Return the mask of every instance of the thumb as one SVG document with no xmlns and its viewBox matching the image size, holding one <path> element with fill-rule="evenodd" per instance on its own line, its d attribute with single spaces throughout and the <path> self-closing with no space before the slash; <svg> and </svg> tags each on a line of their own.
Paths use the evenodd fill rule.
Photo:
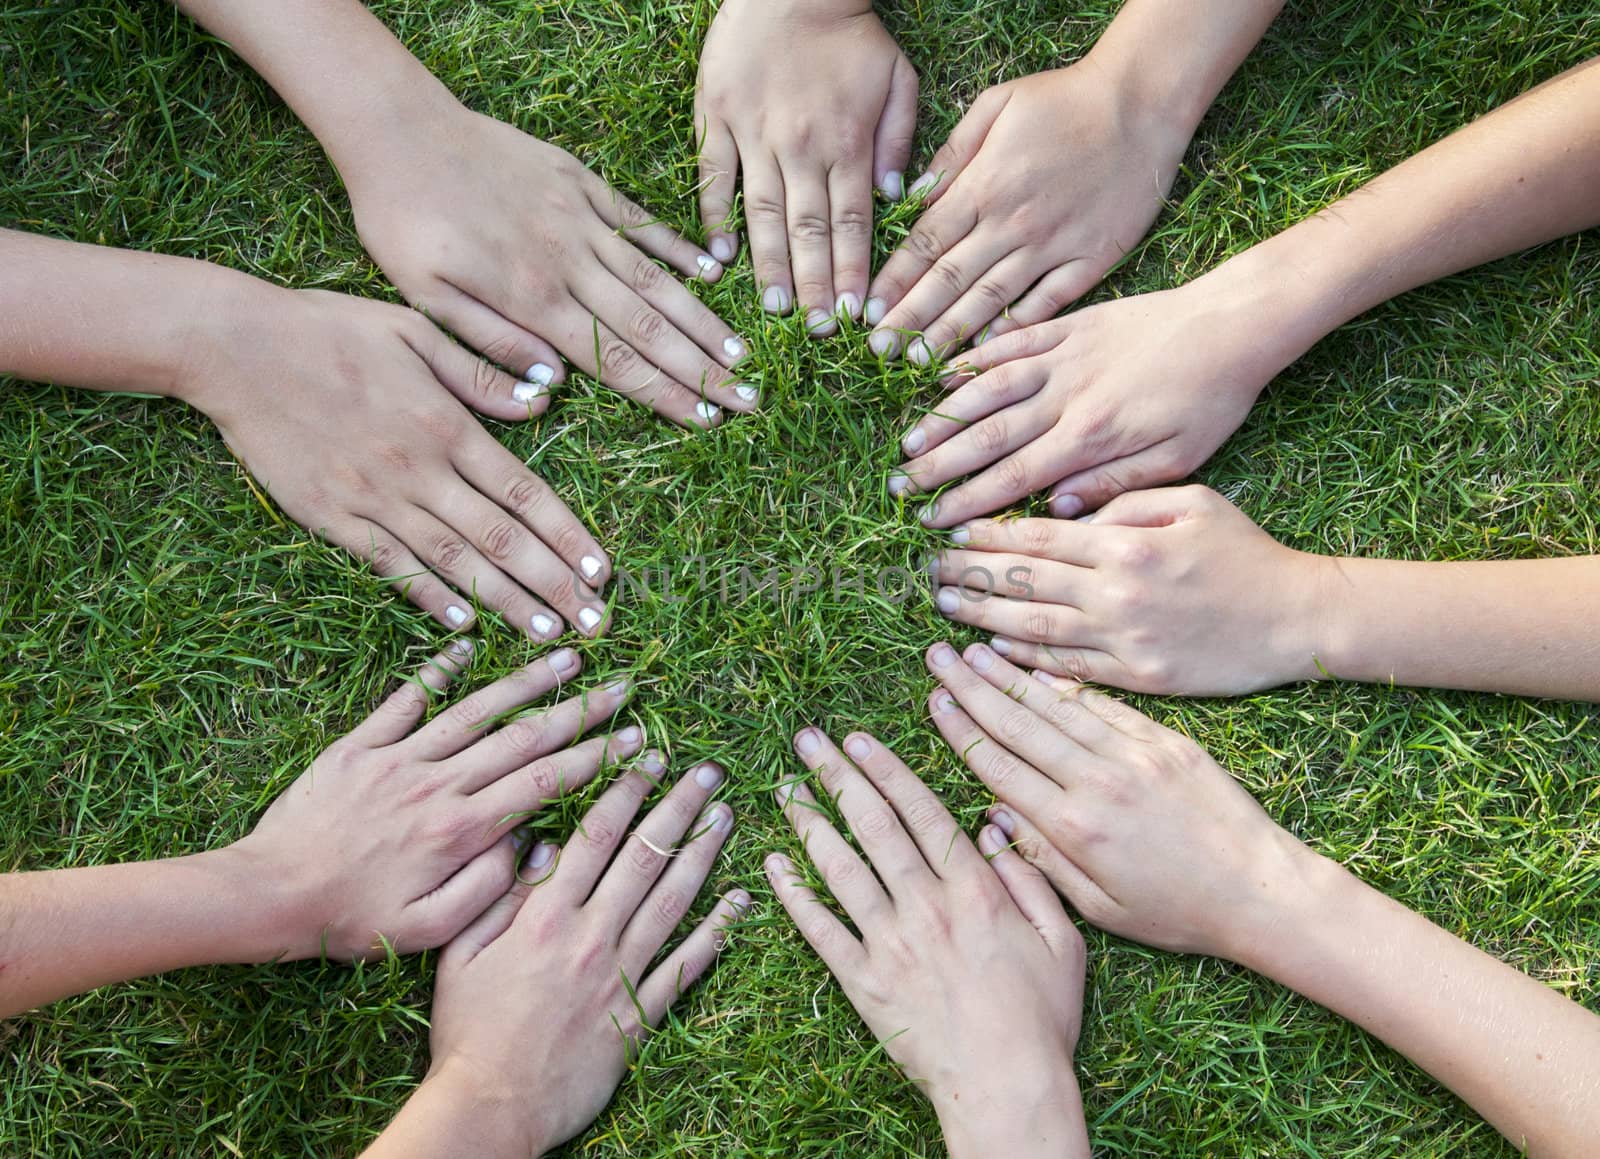
<svg viewBox="0 0 1600 1159">
<path fill-rule="evenodd" d="M 1182 520 L 1193 511 L 1195 497 L 1189 492 L 1206 488 L 1177 487 L 1129 491 L 1116 496 L 1084 521 L 1100 525 L 1153 528 L 1165 527 Z"/>
<path fill-rule="evenodd" d="M 1011 98 L 1009 90 L 1002 86 L 988 89 L 979 96 L 934 156 L 924 174 L 914 183 L 909 191 L 912 195 L 925 194 L 927 203 L 932 205 L 948 189 L 958 175 L 978 154 L 990 130 Z"/>
<path fill-rule="evenodd" d="M 904 171 L 909 162 L 915 128 L 919 89 L 918 75 L 903 54 L 897 57 L 891 75 L 887 100 L 875 131 L 874 148 L 874 181 L 880 191 L 891 201 L 899 201 L 904 194 Z"/>
</svg>

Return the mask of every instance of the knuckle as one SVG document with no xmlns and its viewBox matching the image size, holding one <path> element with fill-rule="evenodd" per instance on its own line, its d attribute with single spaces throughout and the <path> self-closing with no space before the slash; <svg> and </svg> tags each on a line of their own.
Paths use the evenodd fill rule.
<svg viewBox="0 0 1600 1159">
<path fill-rule="evenodd" d="M 1010 305 L 1010 295 L 1005 286 L 990 278 L 980 279 L 972 288 L 970 292 L 985 311 L 998 315 Z"/>
<path fill-rule="evenodd" d="M 505 561 L 514 556 L 523 545 L 524 533 L 519 525 L 508 520 L 495 520 L 484 532 L 481 546 L 488 556 L 497 561 Z"/>
<path fill-rule="evenodd" d="M 834 210 L 832 222 L 832 231 L 835 235 L 850 238 L 862 238 L 870 235 L 872 228 L 872 216 L 870 212 L 854 207 L 846 207 Z"/>
<path fill-rule="evenodd" d="M 942 259 L 934 262 L 926 276 L 942 285 L 951 295 L 959 295 L 965 291 L 967 284 L 966 274 L 951 261 Z"/>
<path fill-rule="evenodd" d="M 636 352 L 626 344 L 613 338 L 606 338 L 601 342 L 600 359 L 602 371 L 609 377 L 619 377 L 631 374 L 639 367 L 640 359 Z"/>
<path fill-rule="evenodd" d="M 380 540 L 372 544 L 369 554 L 372 569 L 380 576 L 397 576 L 401 569 L 402 551 L 394 541 Z"/>
<path fill-rule="evenodd" d="M 944 809 L 934 799 L 919 796 L 905 806 L 905 825 L 911 833 L 921 836 L 932 832 L 944 822 L 947 815 Z"/>
<path fill-rule="evenodd" d="M 498 395 L 500 387 L 500 372 L 490 361 L 481 358 L 474 360 L 472 390 L 479 397 L 488 398 Z"/>
<path fill-rule="evenodd" d="M 858 880 L 861 872 L 860 864 L 854 857 L 841 854 L 830 858 L 827 863 L 823 875 L 830 888 L 836 891 L 847 888 Z"/>
<path fill-rule="evenodd" d="M 582 836 L 590 846 L 599 849 L 608 849 L 615 845 L 619 832 L 617 826 L 607 818 L 588 818 L 582 823 L 581 830 Z"/>
<path fill-rule="evenodd" d="M 1019 742 L 1033 735 L 1036 728 L 1036 718 L 1032 710 L 1017 706 L 1007 710 L 1000 721 L 998 730 L 1001 737 L 1008 742 Z"/>
<path fill-rule="evenodd" d="M 664 317 L 652 307 L 644 306 L 635 311 L 629 323 L 629 331 L 632 338 L 641 345 L 650 346 L 656 345 L 666 337 L 670 326 Z"/>
<path fill-rule="evenodd" d="M 829 237 L 830 227 L 828 219 L 815 214 L 805 213 L 792 216 L 788 222 L 789 233 L 792 238 L 802 241 L 822 241 Z"/>
<path fill-rule="evenodd" d="M 1150 569 L 1158 560 L 1159 551 L 1155 544 L 1149 539 L 1143 536 L 1133 536 L 1120 541 L 1115 550 L 1115 558 L 1122 567 L 1131 571 L 1142 571 Z"/>
<path fill-rule="evenodd" d="M 1011 458 L 1002 461 L 995 466 L 996 477 L 1003 488 L 1009 492 L 1020 494 L 1025 494 L 1032 489 L 1030 472 L 1025 462 L 1018 458 Z"/>
<path fill-rule="evenodd" d="M 515 357 L 518 347 L 517 340 L 507 335 L 500 335 L 491 339 L 480 348 L 479 352 L 483 357 L 479 365 L 479 377 L 492 376 L 492 368 L 490 364 L 498 364 L 502 366 L 511 366 L 515 364 Z M 489 383 L 477 383 L 485 389 Z"/>
<path fill-rule="evenodd" d="M 521 719 L 506 726 L 501 733 L 504 743 L 513 753 L 529 757 L 543 756 L 548 751 L 549 731 L 545 718 L 541 715 Z"/>
<path fill-rule="evenodd" d="M 651 904 L 656 920 L 660 927 L 670 930 L 675 927 L 687 911 L 689 899 L 680 891 L 663 884 L 653 891 Z"/>
<path fill-rule="evenodd" d="M 1046 520 L 1030 520 L 1021 527 L 1021 543 L 1025 553 L 1034 556 L 1047 556 L 1054 546 L 1054 527 Z"/>
<path fill-rule="evenodd" d="M 903 249 L 921 262 L 933 265 L 939 262 L 945 251 L 943 243 L 932 231 L 925 228 L 914 227 L 903 242 Z"/>
<path fill-rule="evenodd" d="M 874 807 L 861 814 L 854 828 L 857 836 L 865 840 L 871 840 L 888 836 L 897 827 L 898 822 L 892 811 L 885 807 Z"/>
<path fill-rule="evenodd" d="M 1057 628 L 1054 610 L 1048 607 L 1033 604 L 1024 617 L 1023 627 L 1030 639 L 1046 641 L 1055 637 Z"/>
<path fill-rule="evenodd" d="M 576 524 L 569 520 L 563 522 L 551 536 L 547 533 L 547 540 L 558 556 L 570 558 L 579 554 L 584 549 L 586 536 L 582 529 Z"/>
<path fill-rule="evenodd" d="M 635 876 L 645 878 L 654 877 L 664 863 L 664 858 L 640 838 L 628 842 L 622 855 L 625 862 L 625 871 Z"/>
<path fill-rule="evenodd" d="M 1023 771 L 1021 762 L 1008 752 L 997 749 L 990 758 L 985 771 L 985 782 L 1000 796 L 1020 780 Z"/>
<path fill-rule="evenodd" d="M 781 223 L 784 216 L 784 208 L 782 204 L 768 196 L 758 194 L 752 197 L 747 191 L 745 209 L 747 219 L 767 225 Z"/>
<path fill-rule="evenodd" d="M 545 502 L 548 492 L 536 478 L 530 475 L 518 475 L 512 477 L 503 490 L 503 502 L 507 509 L 520 516 L 529 516 L 541 508 Z"/>
<path fill-rule="evenodd" d="M 445 571 L 453 570 L 461 564 L 468 552 L 467 546 L 461 538 L 453 534 L 447 534 L 436 538 L 432 545 L 431 556 L 436 566 Z"/>
<path fill-rule="evenodd" d="M 1009 434 L 1004 416 L 995 415 L 982 421 L 972 431 L 974 443 L 980 451 L 991 454 L 999 452 L 1008 444 Z"/>
<path fill-rule="evenodd" d="M 633 289 L 641 293 L 651 292 L 661 288 L 666 280 L 666 275 L 662 268 L 646 258 L 640 258 L 633 266 L 630 277 L 630 283 Z"/>
</svg>

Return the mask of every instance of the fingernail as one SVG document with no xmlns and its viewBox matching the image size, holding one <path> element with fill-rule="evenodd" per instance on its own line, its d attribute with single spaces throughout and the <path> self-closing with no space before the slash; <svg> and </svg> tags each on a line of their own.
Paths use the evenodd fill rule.
<svg viewBox="0 0 1600 1159">
<path fill-rule="evenodd" d="M 713 806 L 702 815 L 702 822 L 717 832 L 725 832 L 731 828 L 732 822 L 732 816 L 730 808 L 724 804 L 718 804 Z"/>
<path fill-rule="evenodd" d="M 721 266 L 717 259 L 709 254 L 699 254 L 696 259 L 697 265 L 703 277 L 721 272 Z"/>
<path fill-rule="evenodd" d="M 876 326 L 887 313 L 887 302 L 879 297 L 869 297 L 866 301 L 863 312 L 863 320 L 867 325 Z"/>
<path fill-rule="evenodd" d="M 631 686 L 631 680 L 627 677 L 621 677 L 612 681 L 606 685 L 604 691 L 609 694 L 619 696 L 625 694 Z"/>
<path fill-rule="evenodd" d="M 540 842 L 534 847 L 529 856 L 526 865 L 527 869 L 534 871 L 541 871 L 547 868 L 554 858 L 557 849 L 554 845 L 544 842 Z"/>
<path fill-rule="evenodd" d="M 711 239 L 708 248 L 715 259 L 725 265 L 733 261 L 737 251 L 735 243 L 731 236 L 721 235 Z"/>
<path fill-rule="evenodd" d="M 543 613 L 537 613 L 530 619 L 531 626 L 537 635 L 548 638 L 555 633 L 557 625 L 553 618 Z"/>
<path fill-rule="evenodd" d="M 512 393 L 514 401 L 525 404 L 535 400 L 546 392 L 546 386 L 533 382 L 522 382 L 515 386 Z"/>
<path fill-rule="evenodd" d="M 547 364 L 540 362 L 530 367 L 524 376 L 529 382 L 548 387 L 554 380 L 556 373 L 555 369 Z"/>
<path fill-rule="evenodd" d="M 1011 642 L 1002 637 L 994 637 L 990 643 L 990 647 L 998 654 L 1002 656 L 1006 656 L 1010 655 L 1013 647 Z"/>
<path fill-rule="evenodd" d="M 790 307 L 790 300 L 789 293 L 783 286 L 769 286 L 763 291 L 761 299 L 763 309 L 770 313 L 777 314 L 787 313 Z"/>
<path fill-rule="evenodd" d="M 752 897 L 744 890 L 737 890 L 727 895 L 726 900 L 736 911 L 738 917 L 743 918 L 749 912 L 753 905 Z"/>
<path fill-rule="evenodd" d="M 696 769 L 694 774 L 697 785 L 701 788 L 707 790 L 715 789 L 723 780 L 723 772 L 717 765 L 707 763 L 700 766 Z"/>
<path fill-rule="evenodd" d="M 891 496 L 899 497 L 906 491 L 910 484 L 909 476 L 903 471 L 895 470 L 889 475 L 887 487 Z"/>
<path fill-rule="evenodd" d="M 836 314 L 853 319 L 858 318 L 861 310 L 861 298 L 853 292 L 847 292 L 839 295 L 836 300 L 835 309 Z"/>
<path fill-rule="evenodd" d="M 957 658 L 953 649 L 947 643 L 940 643 L 932 650 L 930 657 L 933 664 L 936 668 L 944 668 L 953 665 Z"/>
<path fill-rule="evenodd" d="M 944 587 L 938 592 L 936 603 L 939 611 L 946 615 L 952 615 L 960 609 L 961 599 L 954 587 Z"/>
<path fill-rule="evenodd" d="M 630 746 L 640 743 L 644 737 L 642 731 L 637 725 L 631 725 L 615 734 L 615 741 L 624 746 Z"/>
<path fill-rule="evenodd" d="M 741 384 L 735 387 L 735 392 L 740 398 L 746 402 L 754 403 L 759 400 L 760 393 L 759 388 L 746 384 Z"/>
<path fill-rule="evenodd" d="M 950 530 L 950 537 L 952 542 L 958 545 L 965 545 L 971 542 L 971 533 L 969 528 L 964 524 Z"/>
<path fill-rule="evenodd" d="M 867 758 L 871 752 L 871 744 L 862 736 L 852 736 L 846 740 L 844 747 L 846 752 L 851 758 L 859 761 Z"/>
<path fill-rule="evenodd" d="M 471 638 L 461 638 L 452 642 L 449 647 L 450 653 L 459 657 L 468 657 L 473 653 L 475 645 Z"/>
<path fill-rule="evenodd" d="M 987 672 L 994 666 L 996 659 L 995 653 L 985 645 L 979 644 L 970 648 L 967 653 L 969 662 L 974 669 L 979 672 Z"/>
<path fill-rule="evenodd" d="M 787 806 L 795 796 L 795 785 L 791 782 L 781 784 L 775 792 L 775 796 L 777 801 L 780 806 Z"/>
<path fill-rule="evenodd" d="M 724 350 L 727 357 L 732 361 L 737 361 L 745 357 L 747 353 L 747 349 L 744 343 L 737 337 L 730 337 L 724 340 Z"/>
<path fill-rule="evenodd" d="M 896 335 L 889 331 L 876 331 L 869 338 L 868 342 L 869 350 L 875 355 L 881 358 L 892 357 L 897 345 Z"/>
<path fill-rule="evenodd" d="M 638 769 L 648 776 L 655 777 L 665 771 L 666 766 L 663 756 L 657 751 L 652 750 L 643 757 L 638 763 Z"/>
<path fill-rule="evenodd" d="M 576 671 L 579 666 L 577 654 L 571 649 L 564 648 L 550 655 L 548 662 L 552 670 L 560 675 L 566 675 Z"/>
<path fill-rule="evenodd" d="M 1005 836 L 997 826 L 991 824 L 984 827 L 980 834 L 978 845 L 981 852 L 987 856 L 994 856 L 1003 850 L 1008 843 Z"/>
<path fill-rule="evenodd" d="M 604 566 L 602 560 L 591 555 L 585 555 L 580 562 L 580 569 L 584 577 L 591 580 L 598 576 Z"/>
<path fill-rule="evenodd" d="M 1074 518 L 1084 510 L 1084 502 L 1079 496 L 1069 493 L 1063 493 L 1051 497 L 1049 504 L 1052 514 L 1059 518 Z"/>
<path fill-rule="evenodd" d="M 820 337 L 831 336 L 837 332 L 837 318 L 831 313 L 818 307 L 807 312 L 806 319 L 806 325 L 808 333 L 813 336 Z"/>
<path fill-rule="evenodd" d="M 813 756 L 821 747 L 821 738 L 814 729 L 806 729 L 799 733 L 795 740 L 796 751 L 803 757 Z"/>
<path fill-rule="evenodd" d="M 948 714 L 957 710 L 957 703 L 947 691 L 942 691 L 934 698 L 934 707 L 936 712 L 940 714 Z"/>
<path fill-rule="evenodd" d="M 925 525 L 931 525 L 937 517 L 939 508 L 938 502 L 936 501 L 925 506 L 919 514 L 919 521 Z"/>
<path fill-rule="evenodd" d="M 775 877 L 784 872 L 789 866 L 788 859 L 777 853 L 772 853 L 764 860 L 764 867 L 769 875 Z"/>
<path fill-rule="evenodd" d="M 695 412 L 697 416 L 707 423 L 715 421 L 721 414 L 720 408 L 708 402 L 702 401 L 695 405 Z"/>
<path fill-rule="evenodd" d="M 1001 805 L 991 809 L 989 816 L 991 823 L 996 827 L 1008 838 L 1015 836 L 1016 818 L 1005 806 Z"/>
<path fill-rule="evenodd" d="M 923 338 L 919 336 L 911 342 L 906 351 L 906 358 L 915 365 L 926 366 L 932 359 L 932 354 L 930 349 Z"/>
<path fill-rule="evenodd" d="M 904 195 L 904 177 L 902 172 L 892 170 L 885 173 L 879 188 L 888 200 L 899 201 Z"/>
<path fill-rule="evenodd" d="M 467 621 L 469 613 L 463 608 L 456 605 L 450 605 L 445 610 L 446 620 L 454 627 L 459 627 Z"/>
<path fill-rule="evenodd" d="M 1036 669 L 1031 673 L 1035 679 L 1058 692 L 1070 692 L 1081 686 L 1075 682 L 1059 675 L 1040 669 Z"/>
<path fill-rule="evenodd" d="M 929 191 L 939 183 L 936 175 L 932 173 L 925 173 L 912 184 L 908 192 L 910 197 L 917 197 Z"/>
<path fill-rule="evenodd" d="M 902 440 L 902 448 L 907 455 L 915 456 L 925 447 L 927 441 L 925 432 L 919 427 L 914 427 Z"/>
</svg>

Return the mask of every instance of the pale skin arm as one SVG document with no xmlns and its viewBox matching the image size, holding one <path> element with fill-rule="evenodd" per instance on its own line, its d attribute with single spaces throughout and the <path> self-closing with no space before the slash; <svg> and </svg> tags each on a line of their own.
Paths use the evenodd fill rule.
<svg viewBox="0 0 1600 1159">
<path fill-rule="evenodd" d="M 1107 696 L 1048 674 L 1029 675 L 981 644 L 968 649 L 964 658 L 942 643 L 929 651 L 929 668 L 942 685 L 930 707 L 942 736 L 1001 800 L 990 818 L 1091 922 L 1111 932 L 1169 950 L 1224 957 L 1280 982 L 1359 1024 L 1444 1083 L 1531 1157 L 1589 1156 L 1600 1124 L 1600 1017 L 1455 937 L 1362 883 L 1288 834 L 1197 745 Z"/>
</svg>

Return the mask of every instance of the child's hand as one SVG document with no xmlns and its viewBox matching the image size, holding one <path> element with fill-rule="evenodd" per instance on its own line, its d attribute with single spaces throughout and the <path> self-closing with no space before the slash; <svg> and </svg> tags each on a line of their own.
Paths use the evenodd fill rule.
<svg viewBox="0 0 1600 1159">
<path fill-rule="evenodd" d="M 960 547 L 940 554 L 938 607 L 947 617 L 996 633 L 992 646 L 1013 663 L 1148 694 L 1235 695 L 1318 676 L 1317 631 L 1333 596 L 1332 560 L 1282 547 L 1224 498 L 1204 486 L 1124 493 L 1087 519 L 976 520 L 952 533 Z"/>
<path fill-rule="evenodd" d="M 532 850 L 515 887 L 445 949 L 440 958 L 431 1022 L 431 1065 L 426 1079 L 384 1140 L 425 1137 L 431 1145 L 413 1149 L 381 1143 L 373 1154 L 441 1153 L 440 1138 L 451 1138 L 455 1154 L 537 1156 L 579 1133 L 600 1113 L 624 1075 L 634 1046 L 709 968 L 724 945 L 725 931 L 751 904 L 744 890 L 732 890 L 664 960 L 650 968 L 704 884 L 733 824 L 727 804 L 705 805 L 723 775 L 715 765 L 701 765 L 680 780 L 630 835 L 629 824 L 664 767 L 653 753 L 607 790 L 562 850 L 542 843 Z"/>
<path fill-rule="evenodd" d="M 411 128 L 412 148 L 400 155 L 373 149 L 343 167 L 361 237 L 369 252 L 409 300 L 492 361 L 545 385 L 561 374 L 557 351 L 599 381 L 684 426 L 714 426 L 722 406 L 746 412 L 755 408 L 756 389 L 736 386 L 730 369 L 746 352 L 732 331 L 652 259 L 660 258 L 685 276 L 716 281 L 723 269 L 713 258 L 610 188 L 565 151 L 451 102 L 446 110 Z"/>
<path fill-rule="evenodd" d="M 901 442 L 908 459 L 889 479 L 891 493 L 930 492 L 962 476 L 973 475 L 922 511 L 924 524 L 945 528 L 990 513 L 1052 485 L 1051 512 L 1066 519 L 1099 506 L 1121 492 L 1172 482 L 1197 468 L 1240 425 L 1260 391 L 1284 363 L 1254 334 L 1228 299 L 1210 295 L 1203 279 L 1178 289 L 1106 302 L 987 342 L 964 355 L 954 390 L 913 426 Z"/>
<path fill-rule="evenodd" d="M 808 729 L 796 736 L 796 748 L 840 813 L 866 856 L 864 861 L 831 825 L 810 788 L 785 784 L 777 795 L 819 875 L 860 934 L 858 939 L 806 885 L 793 862 L 776 853 L 766 860 L 770 884 L 808 942 L 824 961 L 884 1049 L 935 1103 L 953 1155 L 1088 1153 L 1071 1061 L 1081 1026 L 1085 946 L 1047 882 L 1012 852 L 992 826 L 980 836 L 981 854 L 932 791 L 875 739 L 856 732 L 844 741 L 849 760 L 818 730 Z"/>
<path fill-rule="evenodd" d="M 636 727 L 578 742 L 576 738 L 608 720 L 629 699 L 627 681 L 587 691 L 540 713 L 495 728 L 498 721 L 575 677 L 582 667 L 577 653 L 564 649 L 466 698 L 418 728 L 433 691 L 444 688 L 471 650 L 465 641 L 439 656 L 347 736 L 334 743 L 270 806 L 252 833 L 229 849 L 257 870 L 253 876 L 283 899 L 281 955 L 289 959 L 322 956 L 345 960 L 439 946 L 449 940 L 511 886 L 515 861 L 511 832 L 527 815 L 588 782 L 606 765 L 639 751 L 643 737 Z"/>
<path fill-rule="evenodd" d="M 414 312 L 395 306 L 322 292 L 259 291 L 253 287 L 223 342 L 208 345 L 188 359 L 186 397 L 210 416 L 248 470 L 296 522 L 367 561 L 411 601 L 453 630 L 470 624 L 475 600 L 502 614 L 514 628 L 542 641 L 561 635 L 563 615 L 589 636 L 601 630 L 607 608 L 589 584 L 604 584 L 611 570 L 605 553 L 549 486 L 491 436 L 457 399 L 503 418 L 529 417 L 546 409 L 548 393 L 525 383 L 520 401 L 516 382 L 459 347 Z"/>
<path fill-rule="evenodd" d="M 1215 955 L 1244 962 L 1310 889 L 1307 882 L 1327 864 L 1273 822 L 1247 792 L 1197 745 L 1115 700 L 1060 678 L 1030 676 L 982 645 L 973 645 L 963 658 L 942 642 L 928 651 L 928 668 L 942 684 L 929 701 L 933 720 L 946 741 L 1003 803 L 990 817 L 1071 902 L 1085 919 L 1112 933 L 1169 950 Z"/>
<path fill-rule="evenodd" d="M 874 183 L 890 199 L 900 198 L 915 124 L 918 84 L 914 70 L 865 0 L 726 0 L 712 24 L 701 57 L 694 118 L 701 151 L 701 211 L 712 254 L 727 264 L 737 253 L 737 238 L 726 229 L 742 166 L 745 212 L 754 269 L 765 309 L 785 315 L 798 297 L 812 335 L 835 334 L 839 316 L 860 318 L 869 280 Z"/>
<path fill-rule="evenodd" d="M 911 341 L 907 356 L 922 363 L 978 336 L 991 323 L 995 334 L 1048 319 L 1089 290 L 1139 242 L 1159 213 L 1188 143 L 1188 134 L 1167 115 L 1152 115 L 1122 95 L 1114 79 L 1092 57 L 1070 67 L 1027 76 L 981 93 L 911 191 L 927 191 L 930 205 L 873 282 L 868 296 L 874 312 L 886 308 L 870 341 L 873 351 L 887 355 L 899 350 L 908 331 L 923 336 Z"/>
</svg>

